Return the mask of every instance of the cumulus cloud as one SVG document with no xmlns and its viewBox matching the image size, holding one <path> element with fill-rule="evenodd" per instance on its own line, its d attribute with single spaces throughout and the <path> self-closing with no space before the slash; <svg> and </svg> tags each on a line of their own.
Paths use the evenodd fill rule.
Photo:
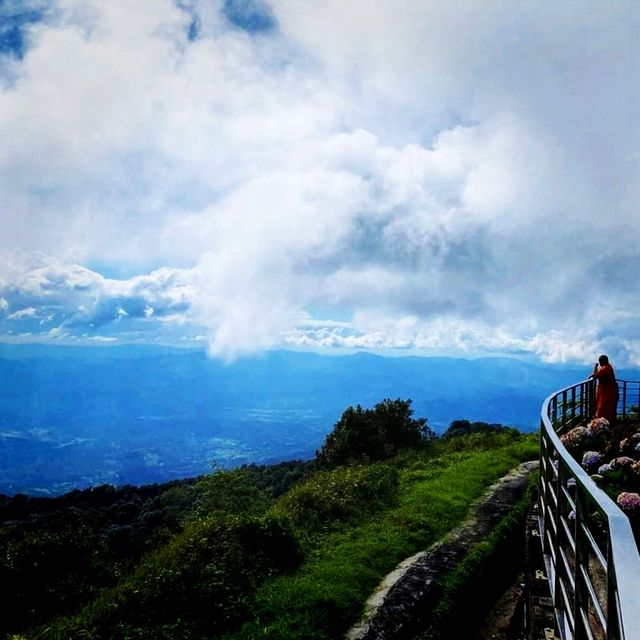
<svg viewBox="0 0 640 640">
<path fill-rule="evenodd" d="M 0 64 L 0 212 L 6 232 L 0 238 L 0 289 L 3 323 L 25 321 L 25 329 L 69 333 L 136 326 L 141 335 L 181 324 L 187 339 L 205 335 L 212 355 L 227 357 L 274 346 L 527 352 L 550 360 L 591 359 L 603 348 L 629 362 L 640 362 L 638 269 L 639 136 L 636 121 L 640 92 L 634 80 L 640 53 L 635 39 L 640 11 L 630 2 L 584 3 L 431 2 L 376 0 L 366 3 L 330 1 L 212 2 L 54 0 L 37 3 L 40 19 L 22 24 L 24 51 Z"/>
<path fill-rule="evenodd" d="M 174 321 L 189 310 L 194 294 L 190 273 L 186 270 L 161 268 L 146 275 L 119 280 L 106 278 L 96 272 L 79 265 L 65 264 L 54 258 L 38 254 L 23 254 L 12 266 L 12 279 L 0 283 L 4 310 L 17 309 L 5 317 L 0 327 L 10 328 L 14 333 L 28 329 L 32 334 L 53 337 L 68 336 L 100 338 L 95 332 L 101 330 L 123 331 L 132 328 L 129 321 L 149 319 L 152 315 L 158 320 L 168 319 Z M 122 322 L 128 326 L 115 328 L 114 325 Z"/>
</svg>

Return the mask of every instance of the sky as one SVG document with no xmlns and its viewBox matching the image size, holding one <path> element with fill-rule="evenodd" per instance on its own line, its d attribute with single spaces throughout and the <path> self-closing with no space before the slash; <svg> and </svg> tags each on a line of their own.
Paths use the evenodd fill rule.
<svg viewBox="0 0 640 640">
<path fill-rule="evenodd" d="M 213 358 L 232 359 L 274 348 L 395 353 L 508 354 L 558 362 L 591 362 L 605 352 L 619 365 L 640 365 L 640 127 L 640 5 L 633 1 L 303 0 L 0 0 L 0 341 L 79 344 L 144 342 L 206 346 Z"/>
</svg>

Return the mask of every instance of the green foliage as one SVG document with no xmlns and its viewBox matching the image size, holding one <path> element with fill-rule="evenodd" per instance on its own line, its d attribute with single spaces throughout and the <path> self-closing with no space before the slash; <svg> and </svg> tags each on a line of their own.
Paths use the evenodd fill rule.
<svg viewBox="0 0 640 640">
<path fill-rule="evenodd" d="M 339 465 L 388 459 L 401 450 L 408 448 L 420 448 L 435 437 L 424 418 L 414 419 L 410 400 L 394 400 L 386 399 L 380 403 L 376 404 L 373 409 L 363 409 L 359 404 L 355 408 L 350 407 L 344 412 L 332 431 L 326 438 L 322 447 L 316 454 L 316 461 L 320 466 L 329 468 Z"/>
<path fill-rule="evenodd" d="M 472 422 L 463 419 L 461 420 L 455 420 L 451 422 L 449 428 L 440 436 L 444 439 L 466 436 L 477 433 L 485 434 L 488 433 L 509 433 L 513 438 L 517 438 L 519 434 L 518 430 L 514 428 L 495 423 L 477 422 Z"/>
<path fill-rule="evenodd" d="M 281 498 L 272 511 L 275 516 L 290 523 L 295 529 L 305 532 L 309 535 L 331 528 L 338 524 L 359 522 L 393 503 L 397 496 L 399 481 L 399 470 L 389 465 L 375 464 L 375 465 L 340 468 L 328 471 L 317 472 L 307 479 L 294 486 L 286 495 Z"/>
<path fill-rule="evenodd" d="M 270 503 L 268 492 L 258 487 L 255 481 L 255 475 L 250 468 L 245 467 L 227 471 L 219 470 L 202 478 L 197 485 L 199 495 L 197 508 L 200 514 L 229 514 L 262 514 Z"/>
<path fill-rule="evenodd" d="M 437 606 L 431 614 L 427 630 L 419 636 L 420 640 L 443 640 L 454 637 L 473 637 L 475 629 L 492 604 L 514 580 L 524 563 L 524 521 L 533 503 L 537 474 L 533 474 L 529 479 L 528 486 L 525 494 L 484 541 L 475 546 L 458 566 L 446 579 L 443 594 Z M 501 561 L 502 557 L 521 558 L 521 562 L 507 563 Z M 459 615 L 461 610 L 465 612 L 464 616 Z"/>
<path fill-rule="evenodd" d="M 20 633 L 27 638 L 60 638 L 202 640 L 215 637 L 282 640 L 338 638 L 358 616 L 365 599 L 383 576 L 403 558 L 435 541 L 463 519 L 470 505 L 490 483 L 520 461 L 537 456 L 537 439 L 501 430 L 480 431 L 459 437 L 433 440 L 425 420 L 413 420 L 410 401 L 384 401 L 371 410 L 348 409 L 319 455 L 325 467 L 309 462 L 294 462 L 266 467 L 250 465 L 231 471 L 219 471 L 196 481 L 149 487 L 99 488 L 48 500 L 26 498 L 0 499 L 0 561 L 0 587 L 6 611 L 4 632 Z M 379 456 L 387 461 L 368 462 Z M 51 621 L 55 614 L 68 616 Z"/>
<path fill-rule="evenodd" d="M 60 612 L 71 611 L 78 603 L 96 595 L 98 589 L 110 583 L 112 577 L 111 568 L 101 561 L 106 555 L 103 541 L 95 534 L 83 513 L 68 513 L 68 519 L 52 522 L 46 531 L 20 531 L 3 529 L 0 534 L 0 547 L 3 551 L 0 561 L 0 600 L 3 604 L 2 628 L 7 631 L 17 629 L 27 621 L 33 624 Z M 93 578 L 89 582 L 84 579 L 88 572 Z"/>
<path fill-rule="evenodd" d="M 179 529 L 186 514 L 193 510 L 194 488 L 188 481 L 141 487 L 126 486 L 119 488 L 105 485 L 49 499 L 20 495 L 0 498 L 0 598 L 6 613 L 0 617 L 0 635 L 42 623 L 53 616 L 71 613 L 96 597 L 100 590 L 112 587 L 135 566 L 144 552 L 156 548 L 170 539 Z"/>
<path fill-rule="evenodd" d="M 342 637 L 348 627 L 356 621 L 366 600 L 383 576 L 395 567 L 399 561 L 434 542 L 463 520 L 472 502 L 480 496 L 489 485 L 521 461 L 534 458 L 537 454 L 537 443 L 534 437 L 523 436 L 515 440 L 502 434 L 476 435 L 470 438 L 461 438 L 457 444 L 471 443 L 468 449 L 452 452 L 448 443 L 435 443 L 433 447 L 421 452 L 404 453 L 393 461 L 400 474 L 397 498 L 387 507 L 372 513 L 369 518 L 331 529 L 310 541 L 305 562 L 296 573 L 269 580 L 256 592 L 253 619 L 247 622 L 240 630 L 225 636 L 225 640 L 295 640 L 302 638 L 325 640 Z"/>
<path fill-rule="evenodd" d="M 296 540 L 275 520 L 221 520 L 216 517 L 191 521 L 167 546 L 145 558 L 132 575 L 113 589 L 103 593 L 97 600 L 75 617 L 58 622 L 46 633 L 68 638 L 90 637 L 98 640 L 103 639 L 166 637 L 193 638 L 224 631 L 248 613 L 252 592 L 267 577 L 292 568 L 301 560 Z"/>
<path fill-rule="evenodd" d="M 240 467 L 251 473 L 256 486 L 276 498 L 287 492 L 293 485 L 307 476 L 313 471 L 315 466 L 313 461 L 291 460 L 269 465 L 263 465 L 251 464 Z"/>
<path fill-rule="evenodd" d="M 467 435 L 461 435 L 450 438 L 439 438 L 434 449 L 442 454 L 458 451 L 465 451 L 472 450 L 476 447 L 485 450 L 494 449 L 498 449 L 519 443 L 523 446 L 527 446 L 533 450 L 537 450 L 539 439 L 539 434 L 526 434 L 514 433 L 509 429 L 503 430 L 471 433 Z M 536 457 L 535 453 L 532 458 Z"/>
</svg>

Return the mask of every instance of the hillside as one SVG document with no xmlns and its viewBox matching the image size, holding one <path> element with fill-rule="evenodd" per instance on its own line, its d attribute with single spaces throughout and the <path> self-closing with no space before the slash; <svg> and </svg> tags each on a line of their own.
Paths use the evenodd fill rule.
<svg viewBox="0 0 640 640">
<path fill-rule="evenodd" d="M 393 451 L 381 440 L 382 448 L 370 449 L 366 458 L 353 455 L 349 465 L 337 464 L 332 454 L 312 462 L 297 462 L 223 470 L 189 481 L 143 487 L 99 487 L 51 499 L 4 498 L 0 504 L 0 588 L 9 616 L 3 617 L 4 633 L 18 633 L 25 638 L 182 638 L 186 640 L 258 638 L 336 638 L 355 622 L 368 595 L 380 580 L 398 561 L 437 540 L 464 518 L 471 504 L 495 480 L 523 460 L 537 456 L 537 438 L 492 425 L 468 425 L 466 436 L 457 424 L 458 433 L 435 439 L 426 434 L 419 444 Z M 412 419 L 409 405 L 396 401 L 363 415 L 380 423 L 404 408 L 404 423 L 409 430 L 420 427 L 420 421 Z M 356 454 L 360 443 L 350 440 Z"/>
</svg>

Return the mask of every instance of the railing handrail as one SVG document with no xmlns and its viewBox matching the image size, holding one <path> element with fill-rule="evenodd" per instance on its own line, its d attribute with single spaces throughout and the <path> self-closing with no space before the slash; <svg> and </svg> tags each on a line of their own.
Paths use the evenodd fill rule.
<svg viewBox="0 0 640 640">
<path fill-rule="evenodd" d="M 583 395 L 589 396 L 588 385 L 593 385 L 592 380 L 588 379 L 550 394 L 543 403 L 541 412 L 542 436 L 547 439 L 552 449 L 561 460 L 568 474 L 593 500 L 606 518 L 608 545 L 606 568 L 609 578 L 609 589 L 615 589 L 616 595 L 617 611 L 613 613 L 607 608 L 607 621 L 617 618 L 617 632 L 607 623 L 606 638 L 621 638 L 625 640 L 640 639 L 640 558 L 629 519 L 608 495 L 593 482 L 587 473 L 566 449 L 555 430 L 551 417 L 553 406 L 557 414 L 558 398 L 563 398 L 565 405 L 570 394 L 574 401 L 578 394 L 584 406 L 588 400 Z M 567 486 L 560 487 L 561 476 L 565 476 L 565 469 L 561 475 L 556 468 L 555 509 L 560 512 L 560 494 Z M 542 529 L 545 525 L 545 513 L 553 513 L 553 504 L 541 503 L 545 512 L 540 514 Z M 573 418 L 579 417 L 585 420 L 590 417 L 583 407 L 578 412 L 573 404 Z M 556 531 L 548 539 L 559 545 L 560 534 Z M 550 450 L 546 444 L 541 442 L 541 457 Z M 553 574 L 555 574 L 559 556 L 554 556 Z M 563 602 L 554 593 L 558 615 L 558 604 Z M 572 621 L 577 620 L 578 611 L 572 611 Z M 548 478 L 543 481 L 541 468 L 541 492 Z M 580 559 L 576 557 L 575 562 L 577 575 Z M 551 584 L 552 594 L 557 587 Z M 547 468 L 554 460 L 547 460 Z M 567 406 L 563 406 L 563 418 Z M 553 580 L 549 571 L 548 579 Z M 543 545 L 548 540 L 543 538 Z M 560 630 L 564 636 L 561 623 Z"/>
</svg>

